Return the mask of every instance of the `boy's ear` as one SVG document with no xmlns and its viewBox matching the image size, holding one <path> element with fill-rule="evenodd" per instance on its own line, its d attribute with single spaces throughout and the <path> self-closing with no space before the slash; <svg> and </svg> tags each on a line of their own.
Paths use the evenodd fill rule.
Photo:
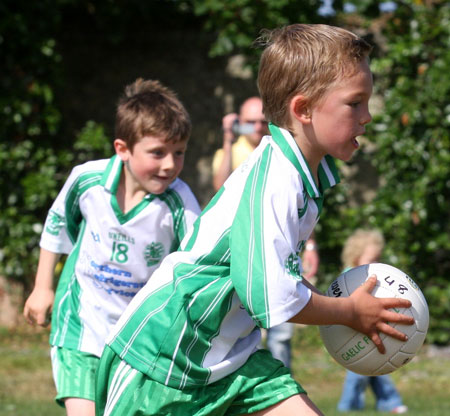
<svg viewBox="0 0 450 416">
<path fill-rule="evenodd" d="M 117 138 L 119 139 L 115 139 L 113 143 L 116 154 L 123 160 L 121 161 L 126 161 L 128 160 L 129 150 L 126 142 L 122 139 Z"/>
<path fill-rule="evenodd" d="M 297 120 L 303 124 L 309 124 L 311 121 L 311 116 L 307 98 L 302 95 L 296 95 L 291 99 L 290 104 L 290 109 L 291 117 Z"/>
</svg>

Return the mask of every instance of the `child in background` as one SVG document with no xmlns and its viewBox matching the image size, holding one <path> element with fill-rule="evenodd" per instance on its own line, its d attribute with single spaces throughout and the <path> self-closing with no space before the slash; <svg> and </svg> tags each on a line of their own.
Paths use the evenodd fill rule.
<svg viewBox="0 0 450 416">
<path fill-rule="evenodd" d="M 283 364 L 267 351 L 258 349 L 261 338 L 260 328 L 269 328 L 287 321 L 314 325 L 343 324 L 368 335 L 381 353 L 385 350 L 379 334 L 384 333 L 404 341 L 407 337 L 386 322 L 412 324 L 414 318 L 389 310 L 394 307 L 409 307 L 411 303 L 404 299 L 378 299 L 370 294 L 376 283 L 374 275 L 348 298 L 334 298 L 321 295 L 302 276 L 300 253 L 311 234 L 321 212 L 324 191 L 338 182 L 333 157 L 348 161 L 358 146 L 356 137 L 365 132 L 364 127 L 371 119 L 367 104 L 372 91 L 372 78 L 367 59 L 371 47 L 363 40 L 345 29 L 323 25 L 296 24 L 265 33 L 264 39 L 266 47 L 261 57 L 258 84 L 271 136 L 265 136 L 247 160 L 235 169 L 209 204 L 181 243 L 180 250 L 167 256 L 151 279 L 132 301 L 108 338 L 97 373 L 96 416 L 169 415 L 176 416 L 237 415 L 254 413 L 258 415 L 316 415 L 321 413 Z"/>
<path fill-rule="evenodd" d="M 406 413 L 408 409 L 402 402 L 402 400 L 389 375 L 373 376 L 364 376 L 347 370 L 346 377 L 341 398 L 338 404 L 338 411 L 345 412 L 363 409 L 365 404 L 365 391 L 368 385 L 373 390 L 376 400 L 376 409 L 380 411 L 387 411 L 396 414 Z M 358 229 L 345 242 L 341 258 L 344 266 L 345 270 L 361 265 L 378 262 L 380 259 L 384 246 L 384 239 L 382 234 L 376 230 L 368 230 Z"/>
<path fill-rule="evenodd" d="M 95 374 L 107 335 L 133 297 L 145 284 L 166 255 L 175 250 L 200 211 L 197 201 L 188 186 L 178 178 L 184 163 L 184 157 L 191 128 L 189 115 L 174 93 L 156 81 L 139 79 L 126 88 L 117 108 L 114 146 L 116 155 L 109 159 L 91 161 L 75 167 L 49 211 L 40 243 L 41 250 L 34 289 L 25 304 L 24 315 L 28 322 L 46 326 L 48 313 L 52 311 L 51 339 L 53 372 L 57 391 L 56 401 L 66 408 L 67 415 L 94 416 Z M 55 296 L 53 290 L 54 270 L 62 253 L 69 255 L 62 272 Z"/>
</svg>

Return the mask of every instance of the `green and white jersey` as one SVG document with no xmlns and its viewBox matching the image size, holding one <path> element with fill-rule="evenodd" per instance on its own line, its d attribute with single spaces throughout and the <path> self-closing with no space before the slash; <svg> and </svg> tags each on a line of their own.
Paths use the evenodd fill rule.
<svg viewBox="0 0 450 416">
<path fill-rule="evenodd" d="M 270 124 L 271 136 L 265 136 L 261 143 L 244 163 L 236 169 L 204 210 L 181 244 L 180 250 L 166 257 L 151 279 L 132 301 L 106 342 L 124 361 L 149 377 L 166 385 L 179 389 L 212 383 L 237 370 L 257 348 L 260 341 L 260 327 L 268 328 L 289 320 L 308 303 L 311 293 L 302 282 L 302 268 L 299 254 L 317 222 L 322 206 L 324 190 L 339 181 L 333 159 L 327 156 L 321 163 L 317 187 L 307 164 L 290 132 Z"/>
<path fill-rule="evenodd" d="M 54 202 L 47 217 L 41 239 L 41 247 L 52 252 L 69 254 L 57 287 L 52 316 L 50 344 L 82 351 L 100 356 L 103 349 L 106 337 L 130 301 L 145 284 L 166 255 L 176 250 L 187 230 L 198 216 L 200 208 L 189 187 L 181 179 L 176 179 L 165 192 L 159 195 L 149 194 L 136 206 L 126 214 L 121 211 L 116 196 L 123 165 L 121 159 L 116 156 L 109 159 L 88 162 L 74 168 L 64 186 Z"/>
</svg>

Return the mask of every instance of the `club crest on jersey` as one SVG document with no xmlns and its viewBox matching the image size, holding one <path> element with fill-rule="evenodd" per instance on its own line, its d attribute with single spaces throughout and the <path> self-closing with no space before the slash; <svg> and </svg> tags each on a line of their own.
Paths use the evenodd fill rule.
<svg viewBox="0 0 450 416">
<path fill-rule="evenodd" d="M 164 247 L 162 243 L 158 242 L 153 242 L 145 247 L 144 258 L 146 260 L 147 264 L 148 267 L 152 266 L 160 262 L 163 257 L 164 253 Z"/>
<path fill-rule="evenodd" d="M 297 279 L 301 280 L 302 278 L 300 272 L 300 260 L 297 254 L 293 253 L 291 253 L 285 262 L 285 268 L 288 272 L 291 275 Z"/>
<path fill-rule="evenodd" d="M 51 210 L 48 215 L 45 228 L 46 232 L 53 235 L 59 235 L 60 230 L 64 227 L 64 220 L 63 216 L 59 214 L 55 211 Z"/>
</svg>

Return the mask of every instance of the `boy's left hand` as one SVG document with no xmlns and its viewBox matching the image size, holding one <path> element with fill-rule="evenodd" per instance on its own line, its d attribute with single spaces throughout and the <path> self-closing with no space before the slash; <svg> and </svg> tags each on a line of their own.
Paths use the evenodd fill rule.
<svg viewBox="0 0 450 416">
<path fill-rule="evenodd" d="M 402 341 L 407 341 L 406 335 L 390 325 L 388 323 L 396 323 L 406 325 L 411 325 L 415 322 L 413 317 L 395 312 L 389 309 L 396 308 L 409 308 L 411 304 L 410 300 L 398 298 L 377 298 L 370 294 L 375 287 L 377 280 L 374 274 L 362 285 L 351 294 L 349 298 L 353 300 L 354 318 L 350 327 L 369 336 L 381 354 L 385 352 L 385 348 L 381 339 L 380 332 Z"/>
</svg>

